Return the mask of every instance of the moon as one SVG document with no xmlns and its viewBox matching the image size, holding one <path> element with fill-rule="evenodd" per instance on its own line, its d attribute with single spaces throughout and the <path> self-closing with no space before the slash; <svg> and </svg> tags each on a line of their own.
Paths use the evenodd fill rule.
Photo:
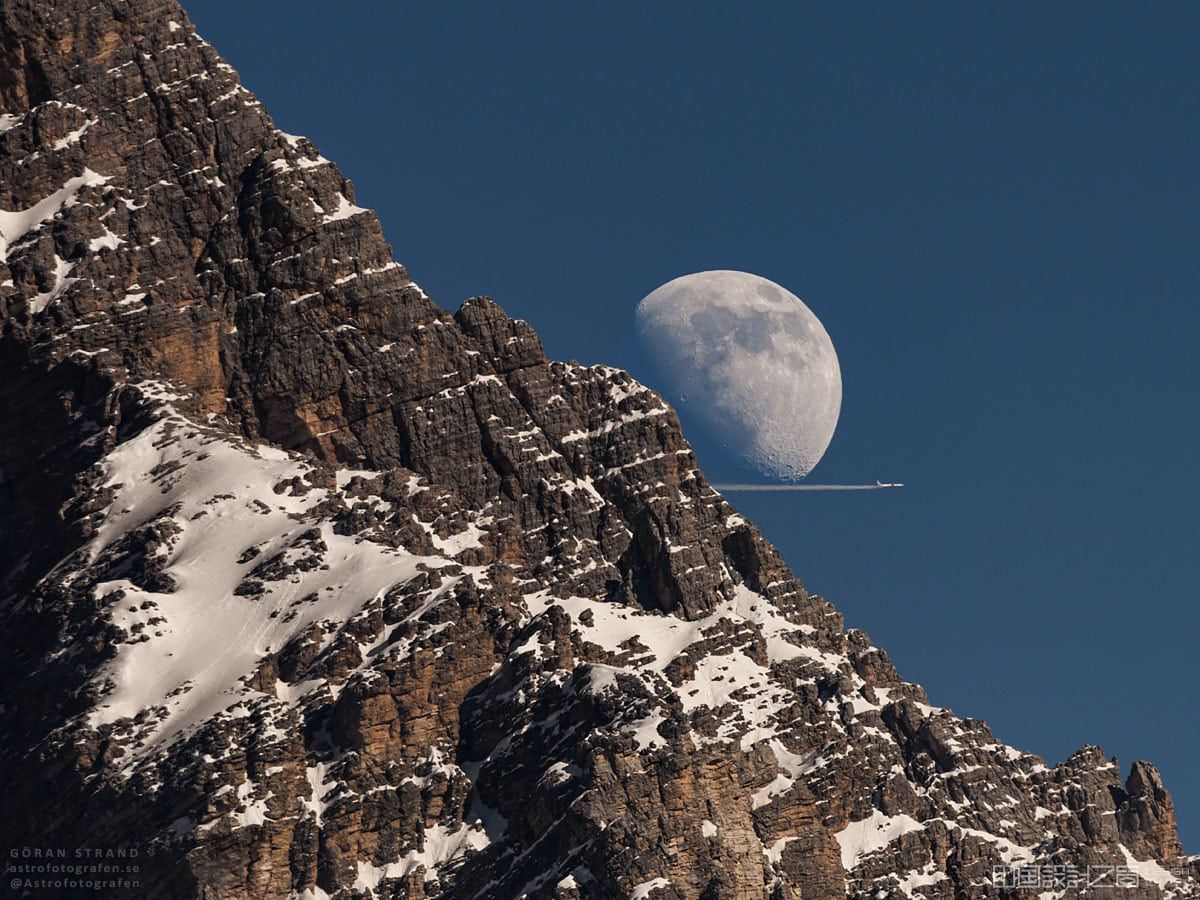
<svg viewBox="0 0 1200 900">
<path fill-rule="evenodd" d="M 832 439 L 840 413 L 843 383 L 835 347 L 821 322 L 797 296 L 770 280 L 744 271 L 716 270 L 684 275 L 661 286 L 643 298 L 636 311 L 636 330 L 640 344 L 659 369 L 670 398 L 685 416 L 694 415 L 728 448 L 766 476 L 794 482 L 806 475 L 818 464 Z"/>
</svg>

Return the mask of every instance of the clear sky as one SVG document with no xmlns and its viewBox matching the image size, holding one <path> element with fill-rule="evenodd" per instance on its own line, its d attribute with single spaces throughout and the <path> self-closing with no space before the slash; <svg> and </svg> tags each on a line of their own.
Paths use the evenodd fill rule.
<svg viewBox="0 0 1200 900">
<path fill-rule="evenodd" d="M 763 274 L 800 295 L 824 322 L 841 358 L 845 394 L 840 426 L 812 481 L 905 481 L 904 491 L 730 495 L 778 546 L 799 576 L 890 652 L 905 678 L 925 684 L 934 702 L 988 721 L 1001 739 L 1059 762 L 1084 743 L 1098 743 L 1126 767 L 1137 757 L 1157 762 L 1176 800 L 1185 849 L 1200 852 L 1200 512 L 1200 402 L 1200 3 L 1024 3 L 992 4 L 412 3 L 196 0 L 188 11 L 288 131 L 307 135 L 357 183 L 359 203 L 377 209 L 397 257 L 445 308 L 485 293 L 536 327 L 553 357 L 624 362 L 635 304 L 657 285 L 686 272 L 727 267 Z M 700 459 L 715 481 L 729 474 L 699 436 Z"/>
</svg>

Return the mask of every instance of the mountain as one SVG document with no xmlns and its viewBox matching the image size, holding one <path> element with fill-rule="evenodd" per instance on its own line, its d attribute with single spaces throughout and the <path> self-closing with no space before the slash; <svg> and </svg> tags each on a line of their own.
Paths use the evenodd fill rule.
<svg viewBox="0 0 1200 900">
<path fill-rule="evenodd" d="M 0 661 L 4 811 L 0 824 L 16 895 L 275 898 L 951 898 L 1080 896 L 1085 874 L 1102 886 L 1085 896 L 1151 898 L 1200 896 L 1200 858 L 1181 855 L 1171 799 L 1153 765 L 1137 761 L 1126 776 L 1094 746 L 1055 766 L 996 740 L 985 724 L 937 707 L 825 599 L 807 592 L 770 544 L 709 485 L 667 404 L 620 369 L 546 360 L 535 331 L 483 297 L 447 314 L 412 281 L 350 183 L 308 140 L 283 133 L 172 0 L 3 0 L 0 4 L 0 411 L 0 611 L 8 640 Z M 80 859 L 103 859 L 113 872 L 61 872 Z"/>
</svg>

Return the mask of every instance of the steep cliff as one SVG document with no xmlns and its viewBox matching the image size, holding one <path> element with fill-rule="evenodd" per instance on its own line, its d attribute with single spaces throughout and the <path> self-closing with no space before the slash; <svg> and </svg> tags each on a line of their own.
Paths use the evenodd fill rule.
<svg viewBox="0 0 1200 900">
<path fill-rule="evenodd" d="M 1055 767 L 997 741 L 984 724 L 936 707 L 824 599 L 808 593 L 772 548 L 705 480 L 670 408 L 621 370 L 547 361 L 534 331 L 482 297 L 446 314 L 408 276 L 346 178 L 305 139 L 283 134 L 172 0 L 4 0 L 0 5 L 0 411 L 0 564 L 7 645 L 3 660 L 4 847 L 137 847 L 139 897 L 751 898 L 1079 896 L 1087 865 L 1105 897 L 1197 897 L 1200 859 L 1180 856 L 1171 801 L 1154 766 L 1138 761 L 1126 778 L 1094 747 Z"/>
</svg>

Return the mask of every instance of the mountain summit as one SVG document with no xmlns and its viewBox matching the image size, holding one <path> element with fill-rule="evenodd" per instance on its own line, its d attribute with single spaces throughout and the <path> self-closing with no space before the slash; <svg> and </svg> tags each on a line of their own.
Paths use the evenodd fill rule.
<svg viewBox="0 0 1200 900">
<path fill-rule="evenodd" d="M 827 601 L 808 592 L 759 533 L 705 479 L 670 407 L 619 369 L 548 361 L 533 330 L 484 297 L 446 314 L 407 275 L 346 177 L 307 140 L 283 133 L 172 0 L 4 0 L 0 5 L 0 411 L 0 569 L 3 573 L 3 846 L 28 895 L 262 898 L 771 898 L 1197 897 L 1200 859 L 1181 856 L 1171 799 L 1152 764 L 1135 762 L 1127 777 L 1094 746 L 1055 766 L 997 741 L 985 724 L 937 707 Z M 76 882 L 113 876 L 20 872 L 17 865 L 84 848 L 138 863 L 133 886 L 83 890 Z"/>
</svg>

